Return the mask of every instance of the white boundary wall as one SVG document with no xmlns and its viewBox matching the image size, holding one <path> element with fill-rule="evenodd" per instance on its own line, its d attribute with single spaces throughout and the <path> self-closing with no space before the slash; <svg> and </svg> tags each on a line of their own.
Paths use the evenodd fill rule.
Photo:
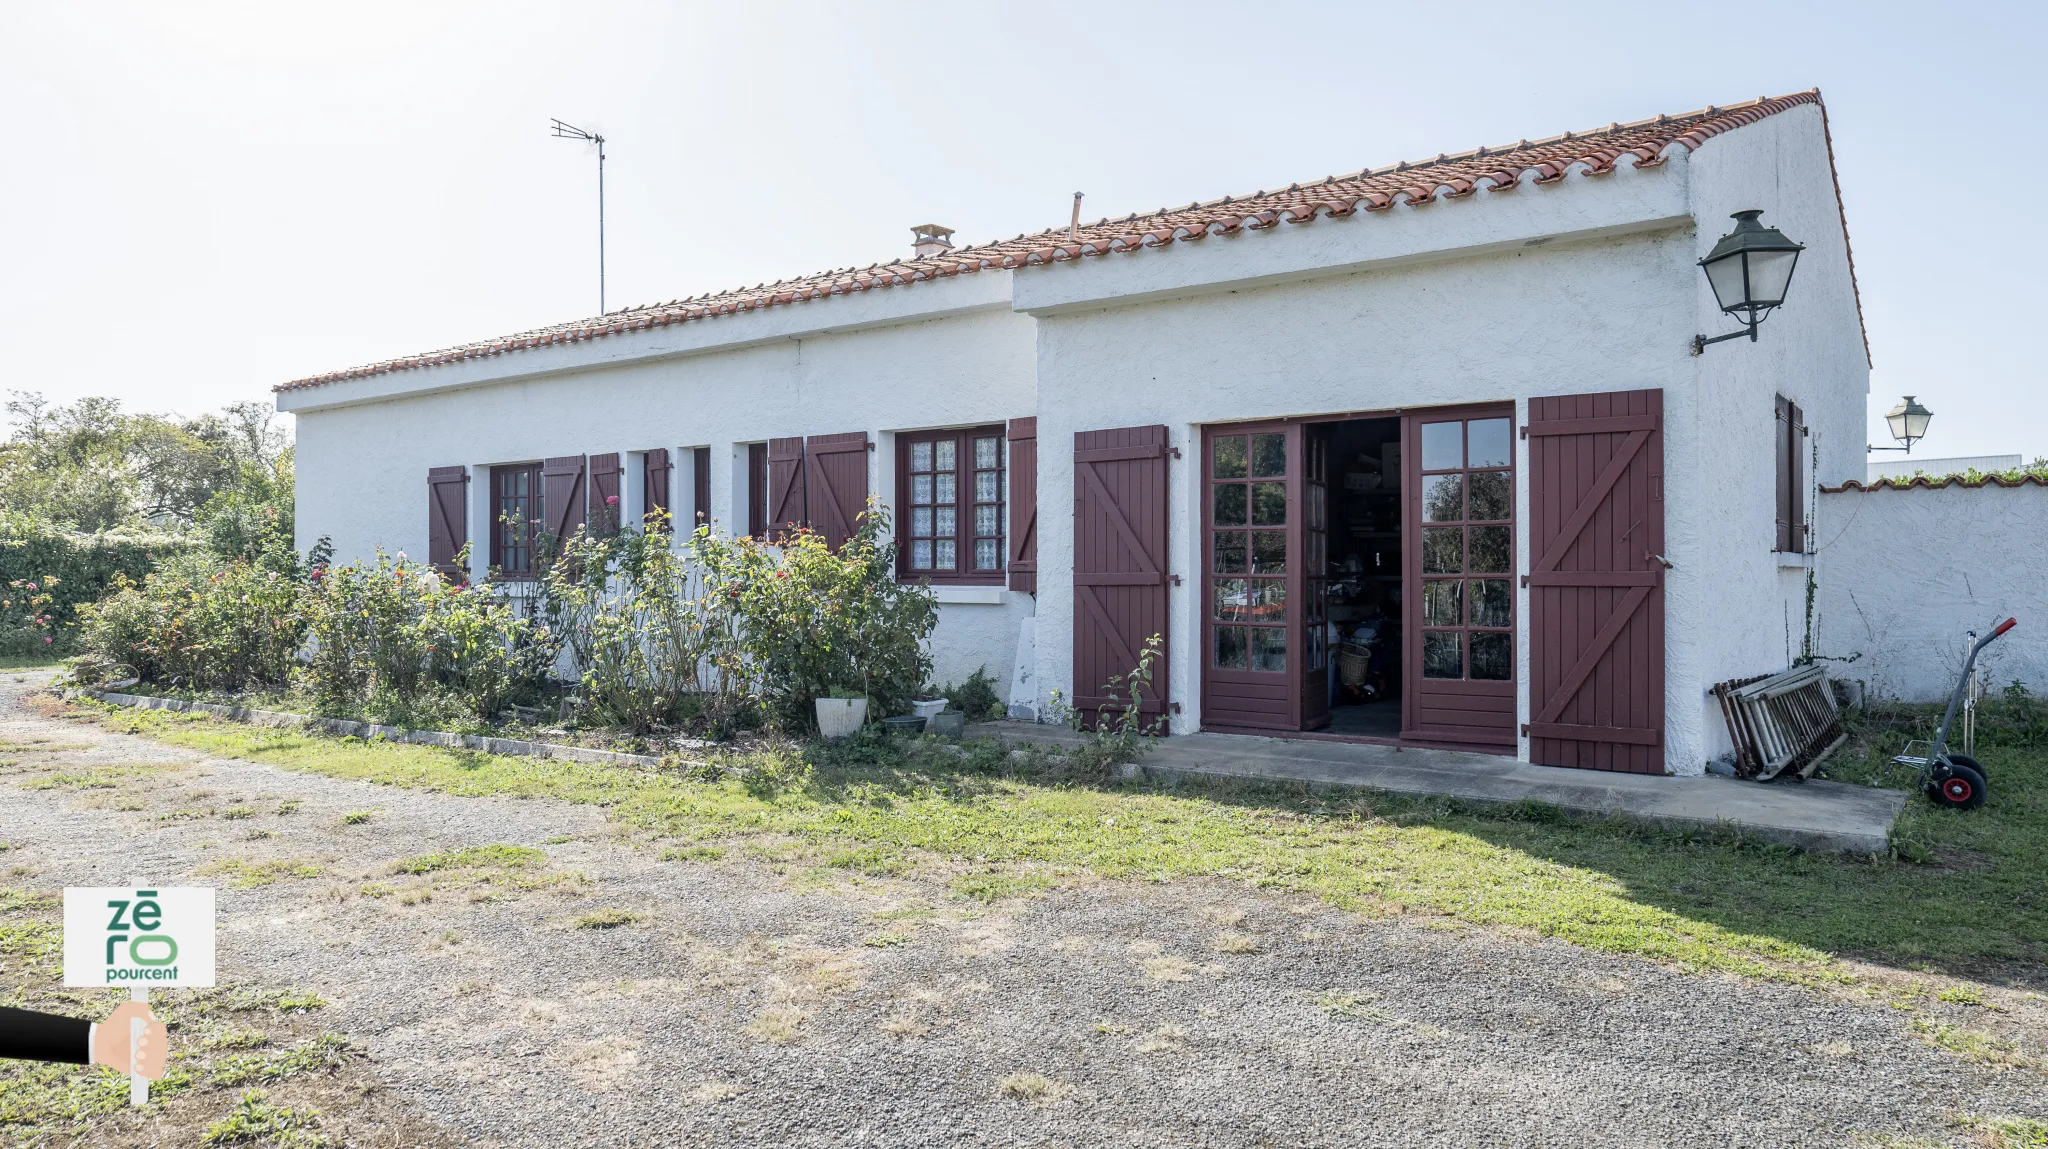
<svg viewBox="0 0 2048 1149">
<path fill-rule="evenodd" d="M 1980 660 L 1989 688 L 1999 690 L 2017 678 L 2038 694 L 2048 690 L 2048 486 L 2030 482 L 2015 487 L 1950 485 L 1938 488 L 1825 491 L 1819 495 L 1815 518 L 1816 572 L 1813 628 L 1816 653 L 1830 659 L 1830 674 L 1839 679 L 1860 682 L 1873 696 L 1916 701 L 1942 700 L 1952 688 L 1963 661 L 1965 631 L 1984 633 L 2005 616 L 2017 617 L 2020 625 L 1988 649 Z"/>
</svg>

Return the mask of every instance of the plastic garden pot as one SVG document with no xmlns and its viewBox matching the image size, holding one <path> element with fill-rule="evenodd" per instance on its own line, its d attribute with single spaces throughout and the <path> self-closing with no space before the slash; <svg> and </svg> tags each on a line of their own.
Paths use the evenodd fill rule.
<svg viewBox="0 0 2048 1149">
<path fill-rule="evenodd" d="M 944 711 L 948 703 L 945 698 L 930 700 L 912 700 L 913 714 L 921 718 L 930 719 L 934 716 Z"/>
<path fill-rule="evenodd" d="M 929 733 L 948 738 L 959 738 L 964 736 L 966 714 L 960 711 L 938 713 L 928 720 L 926 728 Z"/>
<path fill-rule="evenodd" d="M 889 734 L 916 735 L 925 729 L 928 719 L 920 715 L 912 714 L 881 719 L 881 724 Z"/>
<path fill-rule="evenodd" d="M 821 735 L 827 739 L 838 739 L 855 733 L 865 724 L 868 702 L 866 698 L 843 699 L 829 698 L 819 698 L 815 700 L 816 715 Z"/>
</svg>

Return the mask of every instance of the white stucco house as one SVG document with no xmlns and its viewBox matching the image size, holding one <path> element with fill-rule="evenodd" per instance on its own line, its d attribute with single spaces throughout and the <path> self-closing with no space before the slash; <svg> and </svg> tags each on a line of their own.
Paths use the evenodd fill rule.
<svg viewBox="0 0 2048 1149">
<path fill-rule="evenodd" d="M 942 681 L 986 667 L 1028 705 L 1058 690 L 1085 703 L 1156 634 L 1166 649 L 1159 710 L 1171 727 L 1476 747 L 1552 765 L 1692 775 L 1728 746 L 1710 683 L 1783 669 L 1794 655 L 1806 597 L 1808 490 L 1863 477 L 1867 353 L 1823 103 L 1808 92 L 1453 154 L 966 247 L 927 225 L 906 259 L 652 306 L 282 384 L 277 405 L 297 415 L 299 543 L 329 536 L 343 559 L 381 547 L 444 560 L 470 541 L 474 576 L 517 577 L 525 555 L 500 523 L 512 511 L 564 528 L 617 503 L 628 523 L 653 504 L 732 532 L 802 521 L 839 533 L 869 491 L 892 506 L 904 579 L 933 581 L 942 609 L 933 649 Z M 1789 298 L 1752 340 L 1694 343 L 1732 330 L 1697 263 L 1745 208 L 1804 245 Z"/>
</svg>

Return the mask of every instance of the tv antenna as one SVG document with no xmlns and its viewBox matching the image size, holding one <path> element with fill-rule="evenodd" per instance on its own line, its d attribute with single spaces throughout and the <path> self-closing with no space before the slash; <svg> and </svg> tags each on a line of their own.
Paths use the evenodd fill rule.
<svg viewBox="0 0 2048 1149">
<path fill-rule="evenodd" d="M 568 124 L 558 119 L 551 119 L 554 137 L 591 142 L 596 145 L 598 161 L 598 209 L 600 293 L 600 315 L 605 314 L 605 262 L 604 185 L 605 137 Z"/>
</svg>

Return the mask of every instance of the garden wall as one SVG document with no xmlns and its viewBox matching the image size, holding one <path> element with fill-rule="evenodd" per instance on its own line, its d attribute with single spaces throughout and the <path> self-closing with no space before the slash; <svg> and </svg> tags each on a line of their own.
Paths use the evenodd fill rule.
<svg viewBox="0 0 2048 1149">
<path fill-rule="evenodd" d="M 2048 484 L 2031 478 L 2014 483 L 1993 479 L 1970 485 L 1957 480 L 1822 488 L 1814 511 L 1815 583 L 1813 630 L 1816 653 L 1831 659 L 1830 672 L 1839 679 L 1861 682 L 1873 695 L 1910 701 L 1942 700 L 1952 688 L 1964 657 L 1964 632 L 1985 632 L 2003 617 L 2018 617 L 2019 627 L 1987 649 L 1980 661 L 1992 690 L 2019 679 L 2034 693 L 2048 692 Z"/>
</svg>

